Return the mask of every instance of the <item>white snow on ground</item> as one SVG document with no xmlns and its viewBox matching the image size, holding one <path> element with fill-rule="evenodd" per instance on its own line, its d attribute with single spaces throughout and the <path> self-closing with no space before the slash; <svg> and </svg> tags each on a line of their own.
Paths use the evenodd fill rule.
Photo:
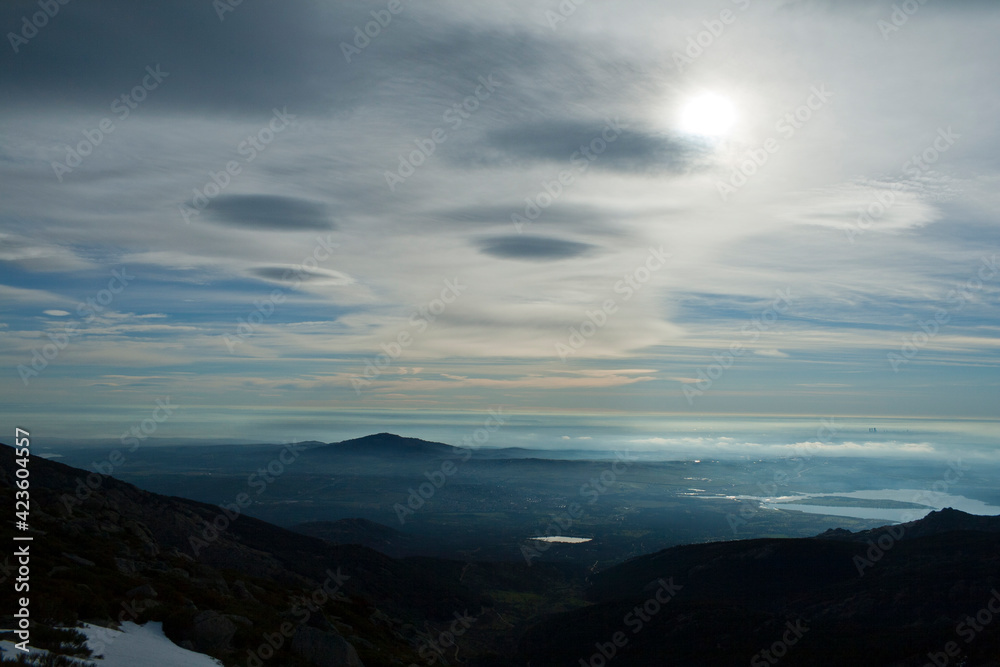
<svg viewBox="0 0 1000 667">
<path fill-rule="evenodd" d="M 122 625 L 122 632 L 88 624 L 78 629 L 88 636 L 88 646 L 97 655 L 102 655 L 103 659 L 87 659 L 99 667 L 220 667 L 222 663 L 206 655 L 184 649 L 171 642 L 164 634 L 160 622 L 150 622 L 142 626 L 127 622 Z M 4 651 L 4 658 L 12 657 L 21 652 L 15 651 L 13 642 L 5 641 L 0 643 Z M 31 654 L 40 655 L 43 651 L 32 648 Z"/>
<path fill-rule="evenodd" d="M 47 651 L 35 648 L 29 645 L 29 653 L 27 654 L 15 648 L 15 641 L 0 641 L 0 661 L 7 662 L 13 662 L 19 655 L 40 656 L 48 655 Z"/>
</svg>

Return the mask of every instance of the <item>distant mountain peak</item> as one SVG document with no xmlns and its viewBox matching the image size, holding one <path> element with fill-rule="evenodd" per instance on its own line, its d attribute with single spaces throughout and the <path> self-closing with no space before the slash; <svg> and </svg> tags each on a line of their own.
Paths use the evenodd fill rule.
<svg viewBox="0 0 1000 667">
<path fill-rule="evenodd" d="M 920 529 L 921 533 L 937 533 L 955 530 L 967 530 L 987 532 L 1000 532 L 1000 517 L 975 515 L 949 507 L 932 511 L 923 518 L 905 525 Z"/>
<path fill-rule="evenodd" d="M 354 439 L 355 440 L 369 440 L 392 441 L 403 443 L 406 442 L 430 442 L 417 438 L 409 437 L 387 432 L 379 433 Z"/>
<path fill-rule="evenodd" d="M 449 455 L 460 449 L 450 445 L 386 432 L 382 432 L 329 444 L 313 450 L 328 453 L 375 454 L 389 453 L 417 455 L 421 454 L 434 455 Z"/>
<path fill-rule="evenodd" d="M 850 541 L 865 541 L 888 531 L 897 539 L 908 539 L 942 534 L 957 531 L 970 531 L 992 533 L 1000 533 L 1000 516 L 990 516 L 974 515 L 949 507 L 938 510 L 933 510 L 920 519 L 901 524 L 897 524 L 856 532 L 851 532 L 841 528 L 830 529 L 817 536 L 817 538 Z"/>
<path fill-rule="evenodd" d="M 939 510 L 932 510 L 925 518 L 933 516 L 941 517 L 956 518 L 974 516 L 961 510 L 957 510 L 951 507 L 946 507 Z"/>
</svg>

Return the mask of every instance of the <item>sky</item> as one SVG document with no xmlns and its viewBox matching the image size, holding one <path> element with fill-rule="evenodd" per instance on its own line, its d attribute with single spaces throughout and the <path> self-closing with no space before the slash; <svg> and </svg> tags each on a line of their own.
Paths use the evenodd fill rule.
<svg viewBox="0 0 1000 667">
<path fill-rule="evenodd" d="M 150 414 L 157 437 L 280 438 L 291 426 L 393 415 L 397 432 L 426 414 L 458 414 L 473 422 L 499 406 L 511 414 L 686 418 L 703 415 L 880 416 L 986 421 L 997 417 L 1000 329 L 998 245 L 1000 8 L 991 2 L 676 1 L 326 1 L 13 2 L 0 9 L 0 399 L 5 421 L 58 437 L 113 437 Z"/>
</svg>

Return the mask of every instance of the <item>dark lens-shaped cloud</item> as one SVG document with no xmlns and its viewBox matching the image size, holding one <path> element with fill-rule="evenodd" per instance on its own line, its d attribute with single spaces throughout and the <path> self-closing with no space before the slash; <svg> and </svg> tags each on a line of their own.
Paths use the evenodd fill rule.
<svg viewBox="0 0 1000 667">
<path fill-rule="evenodd" d="M 229 225 L 262 230 L 327 230 L 336 227 L 329 219 L 326 206 L 309 200 L 273 195 L 232 195 L 217 197 L 207 209 L 213 219 Z"/>
<path fill-rule="evenodd" d="M 257 277 L 276 282 L 289 283 L 303 282 L 345 285 L 353 282 L 349 276 L 338 271 L 319 268 L 311 269 L 301 267 L 267 266 L 252 269 L 250 273 Z"/>
<path fill-rule="evenodd" d="M 537 261 L 565 259 L 583 255 L 595 247 L 588 244 L 547 237 L 512 235 L 487 239 L 481 243 L 480 250 L 485 254 L 499 258 Z"/>
</svg>

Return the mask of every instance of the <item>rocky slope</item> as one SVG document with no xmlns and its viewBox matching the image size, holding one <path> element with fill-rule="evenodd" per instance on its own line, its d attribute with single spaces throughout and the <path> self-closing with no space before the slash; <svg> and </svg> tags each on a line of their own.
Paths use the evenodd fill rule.
<svg viewBox="0 0 1000 667">
<path fill-rule="evenodd" d="M 30 460 L 30 526 L 32 562 L 31 599 L 33 620 L 42 626 L 86 621 L 109 627 L 124 621 L 162 620 L 166 634 L 178 644 L 234 664 L 320 665 L 407 665 L 441 658 L 445 648 L 433 643 L 449 628 L 466 631 L 472 617 L 478 633 L 465 648 L 489 655 L 489 642 L 509 630 L 510 625 L 499 620 L 472 564 L 437 561 L 396 560 L 360 545 L 338 545 L 283 529 L 241 514 L 239 497 L 223 508 L 147 492 L 129 484 L 33 456 Z M 13 449 L 2 444 L 0 448 L 0 495 L 7 507 L 13 506 Z M 5 582 L 14 574 L 10 557 L 2 564 Z M 11 628 L 11 617 L 0 621 Z"/>
<path fill-rule="evenodd" d="M 855 533 L 834 530 L 814 539 L 764 539 L 680 546 L 632 560 L 594 575 L 588 595 L 593 605 L 543 620 L 527 632 L 520 647 L 520 660 L 549 666 L 589 664 L 591 656 L 615 653 L 615 665 L 770 665 L 832 665 L 914 666 L 933 665 L 998 666 L 1000 643 L 1000 517 L 976 517 L 947 508 L 916 522 Z M 677 590 L 667 603 L 652 602 L 664 580 Z M 621 631 L 619 646 L 611 639 Z"/>
</svg>

